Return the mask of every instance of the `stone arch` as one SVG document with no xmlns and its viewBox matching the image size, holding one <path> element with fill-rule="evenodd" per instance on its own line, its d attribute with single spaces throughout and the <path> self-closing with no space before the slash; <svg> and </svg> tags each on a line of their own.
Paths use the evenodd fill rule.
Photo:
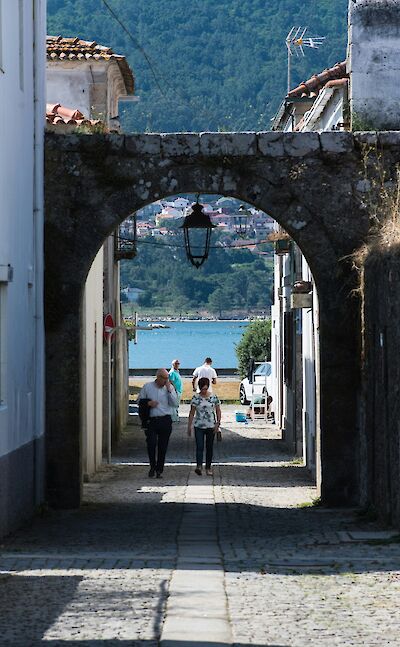
<svg viewBox="0 0 400 647">
<path fill-rule="evenodd" d="M 213 193 L 232 196 L 249 203 L 269 214 L 293 237 L 307 259 L 317 285 L 320 309 L 320 359 L 321 495 L 327 503 L 353 503 L 358 497 L 357 457 L 357 387 L 359 380 L 359 309 L 357 299 L 349 297 L 355 283 L 350 264 L 342 260 L 362 242 L 368 229 L 368 217 L 363 206 L 360 179 L 362 167 L 359 142 L 349 133 L 268 133 L 133 135 L 46 135 L 46 198 L 45 251 L 46 259 L 45 296 L 47 377 L 47 465 L 49 501 L 55 506 L 68 507 L 79 505 L 81 486 L 79 423 L 79 353 L 80 307 L 83 285 L 93 259 L 106 238 L 129 214 L 158 199 L 179 193 Z"/>
</svg>

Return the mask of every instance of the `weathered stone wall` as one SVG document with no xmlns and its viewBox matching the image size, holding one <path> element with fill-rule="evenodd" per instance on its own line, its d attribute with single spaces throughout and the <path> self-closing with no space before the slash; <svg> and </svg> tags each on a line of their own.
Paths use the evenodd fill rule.
<svg viewBox="0 0 400 647">
<path fill-rule="evenodd" d="M 366 505 L 372 504 L 380 518 L 400 527 L 400 324 L 400 249 L 396 247 L 366 261 L 364 273 L 364 361 L 363 376 L 365 412 L 365 433 L 362 438 L 361 455 L 365 464 L 363 470 L 363 501 Z"/>
<path fill-rule="evenodd" d="M 81 456 L 79 432 L 79 341 L 82 286 L 93 259 L 105 240 L 129 214 L 154 201 L 178 193 L 215 193 L 238 198 L 271 215 L 291 235 L 305 256 L 315 279 L 320 304 L 320 424 L 322 476 L 319 484 L 323 500 L 330 505 L 359 502 L 359 470 L 360 307 L 358 299 L 348 297 L 358 280 L 346 259 L 365 239 L 370 224 L 364 196 L 372 187 L 364 177 L 363 144 L 376 145 L 383 150 L 387 174 L 395 175 L 400 152 L 400 133 L 361 133 L 356 136 L 342 132 L 302 133 L 263 132 L 259 133 L 146 134 L 130 135 L 46 135 L 46 308 L 47 430 L 48 492 L 51 503 L 64 507 L 79 505 L 81 482 Z"/>
<path fill-rule="evenodd" d="M 400 85 L 399 81 L 400 71 L 400 0 L 349 0 L 349 11 L 348 70 L 350 74 L 350 104 L 353 122 L 356 130 L 392 130 L 400 128 Z"/>
</svg>

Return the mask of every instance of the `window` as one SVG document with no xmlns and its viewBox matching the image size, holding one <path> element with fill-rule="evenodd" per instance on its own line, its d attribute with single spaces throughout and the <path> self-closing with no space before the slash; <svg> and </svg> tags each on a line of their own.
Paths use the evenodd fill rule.
<svg viewBox="0 0 400 647">
<path fill-rule="evenodd" d="M 272 370 L 271 368 L 271 364 L 269 363 L 264 363 L 260 365 L 255 372 L 255 375 L 267 376 L 271 375 Z"/>
</svg>

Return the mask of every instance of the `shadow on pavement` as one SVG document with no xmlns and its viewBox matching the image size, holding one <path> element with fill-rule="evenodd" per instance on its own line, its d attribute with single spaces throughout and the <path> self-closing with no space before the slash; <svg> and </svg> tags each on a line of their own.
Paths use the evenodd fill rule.
<svg viewBox="0 0 400 647">
<path fill-rule="evenodd" d="M 147 600 L 155 595 L 158 597 L 158 603 L 151 616 L 152 633 L 157 637 L 161 633 L 166 601 L 168 593 L 166 581 L 161 582 L 160 590 L 135 591 L 133 580 L 131 588 L 121 591 L 111 585 L 78 591 L 80 583 L 84 580 L 84 576 L 68 575 L 59 576 L 37 575 L 28 576 L 12 573 L 0 581 L 0 644 L 27 647 L 42 645 L 137 645 L 158 646 L 158 639 L 138 641 L 115 638 L 102 640 L 92 639 L 79 640 L 79 633 L 101 633 L 102 627 L 110 633 L 118 633 L 118 630 L 108 627 L 108 620 L 112 623 L 116 612 L 122 620 L 135 617 L 134 606 L 137 601 L 139 610 L 141 597 Z M 53 639 L 42 639 L 51 627 L 53 634 L 57 635 L 57 620 L 62 617 L 62 633 L 75 637 L 71 640 L 60 637 Z M 138 633 L 133 628 L 131 633 Z"/>
<path fill-rule="evenodd" d="M 14 573 L 0 580 L 0 644 L 24 646 L 31 645 L 31 641 L 38 641 L 45 632 L 62 613 L 66 606 L 74 596 L 83 577 L 74 575 L 29 577 Z"/>
<path fill-rule="evenodd" d="M 50 568 L 93 570 L 145 569 L 173 568 L 178 555 L 177 544 L 183 509 L 200 506 L 205 510 L 208 504 L 162 502 L 165 492 L 150 492 L 148 498 L 145 492 L 141 501 L 109 502 L 101 501 L 70 512 L 52 511 L 45 517 L 36 519 L 32 526 L 5 539 L 0 550 L 0 569 L 21 571 L 45 568 L 42 561 L 47 558 L 54 564 Z M 229 502 L 215 504 L 218 539 L 227 572 L 239 572 L 299 574 L 322 572 L 327 575 L 348 572 L 393 571 L 393 559 L 397 564 L 400 557 L 400 546 L 396 544 L 377 546 L 364 541 L 341 540 L 341 535 L 362 528 L 373 531 L 374 527 L 369 524 L 362 525 L 353 511 L 319 508 L 279 507 Z"/>
</svg>

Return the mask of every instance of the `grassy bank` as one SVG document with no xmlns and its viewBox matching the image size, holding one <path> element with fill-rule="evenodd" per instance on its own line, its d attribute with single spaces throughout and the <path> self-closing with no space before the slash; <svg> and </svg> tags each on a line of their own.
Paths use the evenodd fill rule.
<svg viewBox="0 0 400 647">
<path fill-rule="evenodd" d="M 222 401 L 228 401 L 233 402 L 238 401 L 239 395 L 239 387 L 240 381 L 235 378 L 229 379 L 219 380 L 216 386 L 214 387 L 214 391 Z M 134 377 L 129 379 L 131 399 L 135 399 L 140 389 L 144 383 L 151 381 L 151 378 L 144 378 Z M 193 394 L 192 389 L 192 382 L 190 378 L 183 378 L 183 400 L 190 400 Z"/>
</svg>

